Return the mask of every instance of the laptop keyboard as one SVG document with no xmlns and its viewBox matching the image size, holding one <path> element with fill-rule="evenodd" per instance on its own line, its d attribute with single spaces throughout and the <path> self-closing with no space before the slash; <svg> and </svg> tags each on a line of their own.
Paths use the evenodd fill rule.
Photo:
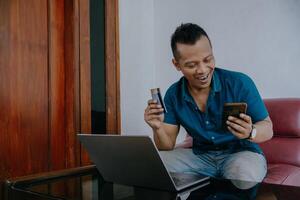
<svg viewBox="0 0 300 200">
<path fill-rule="evenodd" d="M 201 179 L 201 176 L 191 174 L 183 173 L 177 173 L 171 172 L 170 174 L 176 186 L 179 187 L 193 183 L 200 180 L 198 179 Z"/>
</svg>

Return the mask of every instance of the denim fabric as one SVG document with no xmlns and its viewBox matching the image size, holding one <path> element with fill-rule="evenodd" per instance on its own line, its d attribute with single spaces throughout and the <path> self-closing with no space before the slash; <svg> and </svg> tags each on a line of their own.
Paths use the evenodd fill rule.
<svg viewBox="0 0 300 200">
<path fill-rule="evenodd" d="M 224 179 L 228 179 L 232 180 L 233 184 L 241 189 L 245 189 L 249 188 L 262 181 L 266 174 L 267 170 L 267 166 L 266 161 L 263 155 L 261 154 L 249 151 L 242 151 L 233 153 L 229 150 L 217 151 L 209 151 L 205 153 L 199 154 L 194 154 L 192 149 L 177 148 L 171 151 L 160 151 L 160 154 L 168 170 L 172 172 L 195 173 L 195 174 L 200 173 L 212 177 Z"/>
</svg>

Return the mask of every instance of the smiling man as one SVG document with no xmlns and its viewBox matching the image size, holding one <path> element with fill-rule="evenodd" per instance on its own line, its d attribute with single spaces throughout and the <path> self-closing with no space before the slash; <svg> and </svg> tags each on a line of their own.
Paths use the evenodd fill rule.
<svg viewBox="0 0 300 200">
<path fill-rule="evenodd" d="M 182 73 L 183 77 L 177 82 L 170 86 L 166 93 L 164 100 L 168 113 L 163 113 L 163 108 L 153 100 L 149 100 L 144 115 L 145 120 L 153 130 L 154 140 L 169 170 L 175 172 L 200 173 L 213 177 L 256 182 L 262 181 L 266 174 L 266 161 L 260 148 L 257 143 L 263 142 L 272 138 L 273 133 L 272 124 L 265 106 L 253 81 L 245 74 L 231 71 L 215 67 L 215 59 L 213 54 L 212 45 L 208 36 L 202 28 L 195 24 L 188 23 L 181 25 L 176 29 L 171 38 L 171 46 L 174 57 L 172 61 L 176 69 Z M 222 129 L 222 120 L 223 104 L 231 102 L 246 102 L 248 107 L 246 114 L 242 114 L 237 118 L 230 116 L 226 122 L 228 130 Z M 174 148 L 180 125 L 184 127 L 189 135 L 193 138 L 193 149 Z"/>
</svg>

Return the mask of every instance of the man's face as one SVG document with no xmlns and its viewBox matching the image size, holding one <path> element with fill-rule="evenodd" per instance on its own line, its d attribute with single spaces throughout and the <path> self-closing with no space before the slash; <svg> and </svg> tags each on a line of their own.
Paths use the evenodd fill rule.
<svg viewBox="0 0 300 200">
<path fill-rule="evenodd" d="M 210 85 L 215 66 L 215 62 L 211 46 L 207 37 L 203 36 L 193 45 L 184 44 L 180 43 L 177 43 L 177 50 L 178 54 L 177 58 L 172 60 L 177 70 L 181 71 L 188 81 L 190 87 L 197 90 L 208 89 Z"/>
</svg>

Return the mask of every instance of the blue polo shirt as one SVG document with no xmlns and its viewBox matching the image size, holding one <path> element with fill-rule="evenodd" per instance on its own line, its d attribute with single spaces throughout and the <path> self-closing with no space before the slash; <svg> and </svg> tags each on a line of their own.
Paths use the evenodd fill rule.
<svg viewBox="0 0 300 200">
<path fill-rule="evenodd" d="M 263 154 L 258 145 L 246 139 L 240 140 L 230 132 L 222 129 L 222 115 L 224 103 L 237 102 L 247 102 L 247 115 L 251 116 L 253 124 L 264 119 L 268 116 L 268 112 L 254 83 L 251 78 L 244 74 L 239 72 L 235 72 L 218 68 L 215 68 L 211 84 L 211 88 L 208 99 L 205 112 L 202 112 L 198 107 L 190 93 L 187 86 L 187 80 L 184 76 L 177 82 L 170 86 L 165 95 L 164 100 L 167 111 L 164 118 L 164 122 L 170 124 L 183 126 L 186 130 L 193 138 L 193 152 L 196 154 L 211 150 L 219 150 L 228 149 L 234 152 L 246 150 Z"/>
</svg>

